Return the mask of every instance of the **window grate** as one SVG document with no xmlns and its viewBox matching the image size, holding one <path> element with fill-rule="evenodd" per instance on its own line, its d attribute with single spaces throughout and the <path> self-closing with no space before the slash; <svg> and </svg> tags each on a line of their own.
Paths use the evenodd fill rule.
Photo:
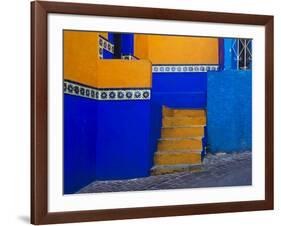
<svg viewBox="0 0 281 226">
<path fill-rule="evenodd" d="M 235 39 L 232 46 L 233 55 L 236 69 L 239 70 L 247 70 L 251 69 L 252 61 L 252 40 L 250 39 Z"/>
</svg>

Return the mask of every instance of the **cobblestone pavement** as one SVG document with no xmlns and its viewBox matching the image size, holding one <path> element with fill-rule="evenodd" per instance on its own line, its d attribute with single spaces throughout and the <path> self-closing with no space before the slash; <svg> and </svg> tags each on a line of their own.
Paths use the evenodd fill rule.
<svg viewBox="0 0 281 226">
<path fill-rule="evenodd" d="M 131 191 L 149 190 L 170 189 L 190 188 L 209 187 L 234 186 L 252 185 L 252 156 L 250 150 L 245 152 L 229 154 L 222 153 L 214 155 L 209 153 L 205 158 L 203 164 L 203 170 L 199 172 L 184 172 L 147 177 L 143 178 L 125 180 L 103 181 L 95 181 L 78 191 L 78 193 L 87 193 L 108 192 Z"/>
</svg>

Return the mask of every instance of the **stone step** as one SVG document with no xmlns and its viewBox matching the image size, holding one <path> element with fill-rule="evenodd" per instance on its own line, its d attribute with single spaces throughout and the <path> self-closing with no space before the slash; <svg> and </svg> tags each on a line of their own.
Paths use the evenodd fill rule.
<svg viewBox="0 0 281 226">
<path fill-rule="evenodd" d="M 166 116 L 162 118 L 162 126 L 163 128 L 176 127 L 180 127 L 197 126 L 205 126 L 206 124 L 206 117 L 204 116 L 183 117 L 172 117 Z"/>
<path fill-rule="evenodd" d="M 179 164 L 175 165 L 155 165 L 151 170 L 151 174 L 154 175 L 159 175 L 175 173 L 180 172 L 199 172 L 203 171 L 203 167 L 202 164 Z"/>
<path fill-rule="evenodd" d="M 161 138 L 180 138 L 197 137 L 203 137 L 204 135 L 204 127 L 171 127 L 169 128 L 162 128 L 161 131 Z"/>
<path fill-rule="evenodd" d="M 169 117 L 177 116 L 181 117 L 190 116 L 205 116 L 205 110 L 203 109 L 173 109 L 165 107 L 163 107 L 162 112 L 163 117 L 166 116 L 171 116 Z"/>
<path fill-rule="evenodd" d="M 167 152 L 156 152 L 154 156 L 154 164 L 157 165 L 168 165 L 187 164 L 201 164 L 201 152 L 197 151 L 171 151 Z"/>
<path fill-rule="evenodd" d="M 168 151 L 185 150 L 202 150 L 202 140 L 200 139 L 194 138 L 196 139 L 190 138 L 186 138 L 188 139 L 162 139 L 158 140 L 158 151 Z"/>
<path fill-rule="evenodd" d="M 166 141 L 181 140 L 197 140 L 201 141 L 203 137 L 201 136 L 195 136 L 193 137 L 175 137 L 161 138 L 157 140 L 160 141 Z"/>
</svg>

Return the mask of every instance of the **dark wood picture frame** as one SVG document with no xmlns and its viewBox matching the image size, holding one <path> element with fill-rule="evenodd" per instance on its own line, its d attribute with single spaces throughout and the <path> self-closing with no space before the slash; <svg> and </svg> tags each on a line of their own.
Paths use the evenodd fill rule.
<svg viewBox="0 0 281 226">
<path fill-rule="evenodd" d="M 43 224 L 92 221 L 122 219 L 188 215 L 195 214 L 221 213 L 230 212 L 245 211 L 268 210 L 273 209 L 274 198 L 273 193 L 273 102 L 273 30 L 274 20 L 273 16 L 223 13 L 165 9 L 130 7 L 86 4 L 35 1 L 31 3 L 31 224 Z M 47 28 L 48 22 L 47 17 L 49 13 L 106 16 L 110 17 L 141 18 L 166 20 L 187 21 L 221 23 L 238 24 L 261 25 L 265 26 L 265 135 L 265 200 L 219 203 L 148 207 L 98 210 L 61 212 L 48 212 L 48 164 L 47 160 L 48 152 L 48 100 L 47 47 Z"/>
</svg>

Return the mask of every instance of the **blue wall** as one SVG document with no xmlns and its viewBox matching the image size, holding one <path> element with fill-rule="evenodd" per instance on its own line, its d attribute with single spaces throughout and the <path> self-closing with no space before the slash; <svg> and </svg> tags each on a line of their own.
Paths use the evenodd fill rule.
<svg viewBox="0 0 281 226">
<path fill-rule="evenodd" d="M 157 150 L 157 141 L 160 136 L 162 115 L 162 105 L 172 108 L 185 108 L 202 109 L 206 109 L 207 103 L 207 72 L 169 72 L 161 73 L 153 72 L 152 87 L 152 115 L 154 115 L 154 119 L 151 122 L 153 130 L 152 135 L 152 140 L 155 142 L 151 144 L 152 150 Z M 203 139 L 203 146 L 206 147 L 207 138 L 205 135 Z M 202 157 L 204 156 L 205 152 L 202 152 Z M 206 133 L 207 131 L 205 126 Z"/>
<path fill-rule="evenodd" d="M 97 109 L 97 102 L 94 100 L 86 98 L 64 94 L 64 193 L 67 194 L 73 193 L 94 180 L 95 176 L 95 151 L 96 141 L 95 139 L 97 131 L 96 124 L 97 126 L 97 119 L 96 115 Z"/>
<path fill-rule="evenodd" d="M 113 59 L 113 54 L 105 49 L 103 49 L 103 59 Z"/>
<path fill-rule="evenodd" d="M 137 100 L 129 101 L 98 101 L 98 131 L 97 138 L 96 161 L 96 180 L 105 180 L 144 177 L 149 175 L 149 171 L 152 165 L 152 160 L 153 154 L 150 145 L 150 100 Z"/>
<path fill-rule="evenodd" d="M 149 176 L 151 168 L 153 164 L 153 154 L 157 147 L 157 141 L 160 136 L 161 120 L 162 109 L 160 105 L 154 104 L 149 100 L 117 101 L 98 101 L 86 98 L 64 94 L 64 179 L 64 193 L 68 194 L 76 192 L 84 186 L 96 180 L 102 180 L 125 179 Z"/>
<path fill-rule="evenodd" d="M 225 70 L 227 71 L 213 72 L 208 72 L 208 90 L 207 99 L 208 145 L 210 152 L 229 152 L 236 151 L 251 150 L 252 144 L 252 71 L 243 71 Z"/>
<path fill-rule="evenodd" d="M 126 33 L 122 33 L 121 36 L 121 49 L 122 55 L 134 55 L 134 34 Z M 114 37 L 113 39 L 114 33 L 110 32 L 108 34 L 108 38 L 109 42 L 114 43 Z"/>
<path fill-rule="evenodd" d="M 134 34 L 122 34 L 121 41 L 121 46 L 122 54 L 125 55 L 134 55 Z"/>
<path fill-rule="evenodd" d="M 150 142 L 150 162 L 151 168 L 153 165 L 153 160 L 154 152 L 158 151 L 157 150 L 158 140 L 161 136 L 162 120 L 162 105 L 152 99 L 150 102 L 150 116 L 149 120 L 150 128 L 149 134 Z"/>
<path fill-rule="evenodd" d="M 207 102 L 206 94 L 207 88 L 207 72 L 192 72 L 172 73 L 159 73 L 153 72 L 152 89 L 152 97 L 153 101 L 166 106 L 173 108 L 206 108 Z"/>
</svg>

